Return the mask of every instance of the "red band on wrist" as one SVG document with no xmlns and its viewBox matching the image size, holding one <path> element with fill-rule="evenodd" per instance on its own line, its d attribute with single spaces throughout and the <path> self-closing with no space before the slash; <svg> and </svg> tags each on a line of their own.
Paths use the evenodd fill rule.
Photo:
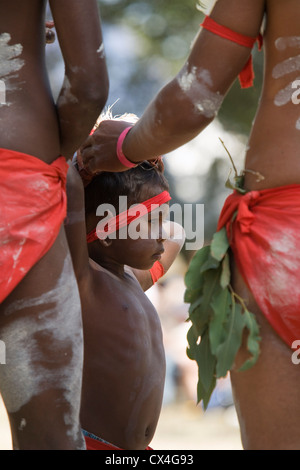
<svg viewBox="0 0 300 470">
<path fill-rule="evenodd" d="M 117 156 L 119 160 L 124 166 L 128 168 L 132 168 L 137 166 L 138 165 L 134 163 L 129 161 L 125 156 L 122 150 L 122 146 L 125 138 L 127 134 L 132 128 L 134 126 L 129 126 L 131 127 L 127 127 L 120 135 L 117 142 Z"/>
</svg>

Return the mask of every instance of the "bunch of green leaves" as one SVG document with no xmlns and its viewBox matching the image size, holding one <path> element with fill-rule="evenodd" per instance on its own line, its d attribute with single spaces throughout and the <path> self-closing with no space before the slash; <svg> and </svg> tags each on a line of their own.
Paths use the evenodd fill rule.
<svg viewBox="0 0 300 470">
<path fill-rule="evenodd" d="M 211 245 L 203 247 L 196 253 L 191 262 L 185 277 L 186 290 L 184 300 L 190 304 L 188 321 L 191 321 L 192 325 L 187 334 L 188 345 L 187 354 L 189 358 L 196 361 L 198 366 L 198 376 L 197 395 L 198 403 L 203 399 L 203 405 L 206 410 L 218 378 L 225 377 L 233 366 L 236 354 L 241 345 L 244 328 L 248 330 L 247 346 L 250 356 L 239 370 L 247 370 L 255 363 L 259 355 L 260 347 L 259 329 L 255 317 L 247 308 L 243 301 L 233 290 L 230 284 L 229 244 L 225 227 L 214 234 Z"/>
</svg>

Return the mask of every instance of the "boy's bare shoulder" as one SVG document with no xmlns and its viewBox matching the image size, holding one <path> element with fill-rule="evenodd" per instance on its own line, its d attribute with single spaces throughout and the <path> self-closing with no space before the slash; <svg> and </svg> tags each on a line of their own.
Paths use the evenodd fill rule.
<svg viewBox="0 0 300 470">
<path fill-rule="evenodd" d="M 95 292 L 97 293 L 105 291 L 107 293 L 107 289 L 108 287 L 116 289 L 131 288 L 129 287 L 136 288 L 136 287 L 140 288 L 140 285 L 138 281 L 131 270 L 125 267 L 124 273 L 125 275 L 121 277 L 118 276 L 109 270 L 105 268 L 91 259 L 89 261 L 91 276 L 91 283 L 93 284 Z"/>
</svg>

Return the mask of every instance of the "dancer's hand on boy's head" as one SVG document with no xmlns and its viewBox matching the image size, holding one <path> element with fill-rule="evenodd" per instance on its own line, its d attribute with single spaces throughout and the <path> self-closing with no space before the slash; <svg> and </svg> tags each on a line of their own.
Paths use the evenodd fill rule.
<svg viewBox="0 0 300 470">
<path fill-rule="evenodd" d="M 80 149 L 84 169 L 91 174 L 96 174 L 100 171 L 122 172 L 127 170 L 128 168 L 121 164 L 116 153 L 118 139 L 123 130 L 132 125 L 132 123 L 121 120 L 103 120 L 91 136 L 89 136 Z"/>
<path fill-rule="evenodd" d="M 79 174 L 83 183 L 83 186 L 86 187 L 92 180 L 95 176 L 95 175 L 90 173 L 85 170 L 83 166 L 81 153 L 79 149 L 77 151 L 73 157 L 72 162 L 73 166 L 75 167 Z"/>
</svg>

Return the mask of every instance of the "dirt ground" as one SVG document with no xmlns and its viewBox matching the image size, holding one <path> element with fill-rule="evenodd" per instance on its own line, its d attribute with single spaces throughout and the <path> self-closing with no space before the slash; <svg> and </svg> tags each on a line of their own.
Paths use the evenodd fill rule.
<svg viewBox="0 0 300 470">
<path fill-rule="evenodd" d="M 240 450 L 242 449 L 237 421 L 235 411 L 233 407 L 226 408 L 214 408 L 203 413 L 203 411 L 192 402 L 184 402 L 168 404 L 163 407 L 161 416 L 156 433 L 151 445 L 154 450 Z M 0 450 L 12 450 L 9 426 L 5 409 L 0 399 Z"/>
</svg>

